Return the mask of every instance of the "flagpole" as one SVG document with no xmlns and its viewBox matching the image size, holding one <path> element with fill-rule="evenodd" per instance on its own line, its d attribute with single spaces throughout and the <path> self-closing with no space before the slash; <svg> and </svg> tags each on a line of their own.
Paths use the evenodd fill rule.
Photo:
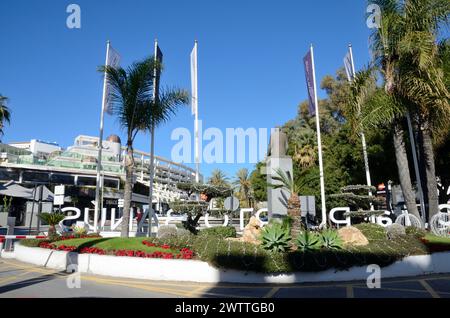
<svg viewBox="0 0 450 318">
<path fill-rule="evenodd" d="M 154 211 L 153 210 L 153 194 L 154 172 L 154 133 L 155 129 L 154 124 L 152 121 L 150 135 L 151 133 L 151 151 L 150 155 L 149 178 L 149 211 L 148 209 L 149 216 L 148 237 L 152 237 L 152 219 Z M 157 88 L 158 90 L 157 75 L 157 71 L 156 66 L 154 70 L 153 97 L 153 102 L 157 102 L 158 95 Z M 154 47 L 154 57 L 155 65 L 158 61 L 158 42 L 155 38 Z"/>
<path fill-rule="evenodd" d="M 413 156 L 413 160 L 416 178 L 417 188 L 418 188 L 419 196 L 421 211 L 421 217 L 424 225 L 426 225 L 426 218 L 425 203 L 421 180 L 419 166 L 418 164 L 417 151 L 415 140 L 415 136 L 413 132 L 411 117 L 409 112 L 407 112 L 406 115 L 407 121 L 410 140 L 411 148 Z"/>
<path fill-rule="evenodd" d="M 196 74 L 195 79 L 196 83 L 195 84 L 195 103 L 194 101 L 195 109 L 194 134 L 195 136 L 195 155 L 196 173 L 195 178 L 197 183 L 200 181 L 199 176 L 199 142 L 199 133 L 198 112 L 198 54 L 198 43 L 196 39 L 194 47 L 195 53 L 195 70 Z"/>
<path fill-rule="evenodd" d="M 367 147 L 365 136 L 365 134 L 363 130 L 361 130 L 360 135 L 361 133 L 361 138 L 363 150 L 363 153 L 365 168 L 367 185 L 370 187 L 372 186 L 371 179 L 369 164 L 368 158 Z M 354 62 L 352 49 L 352 45 L 350 43 L 349 45 L 349 50 L 351 62 L 352 72 L 353 78 L 351 79 L 353 82 L 356 72 Z M 372 196 L 372 192 L 373 191 L 369 190 L 369 196 Z M 360 105 L 359 105 L 359 109 L 362 106 Z M 360 109 L 357 110 L 360 112 Z"/>
<path fill-rule="evenodd" d="M 325 195 L 324 172 L 323 165 L 323 161 L 321 139 L 320 124 L 319 113 L 319 109 L 317 93 L 316 80 L 315 68 L 314 51 L 312 43 L 310 48 L 311 54 L 311 59 L 313 75 L 314 95 L 315 104 L 316 120 L 316 125 L 318 144 L 319 164 L 320 182 L 321 198 L 322 220 L 321 225 L 320 223 L 319 228 L 326 228 L 327 220 L 327 215 Z"/>
<path fill-rule="evenodd" d="M 106 69 L 105 71 L 104 78 L 103 91 L 102 104 L 100 120 L 100 127 L 98 147 L 97 169 L 96 184 L 95 204 L 94 221 L 94 231 L 97 232 L 98 228 L 98 216 L 101 211 L 102 207 L 100 192 L 102 186 L 101 177 L 101 173 L 102 165 L 101 167 L 102 155 L 102 146 L 104 126 L 104 113 L 106 101 L 107 76 Z M 107 50 L 106 57 L 105 66 L 107 66 L 109 58 L 110 45 L 110 41 L 108 39 L 107 44 Z"/>
</svg>

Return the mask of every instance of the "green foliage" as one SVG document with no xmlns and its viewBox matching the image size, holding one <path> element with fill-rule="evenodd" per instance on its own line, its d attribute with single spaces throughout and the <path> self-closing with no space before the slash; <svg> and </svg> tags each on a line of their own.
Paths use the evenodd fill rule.
<svg viewBox="0 0 450 318">
<path fill-rule="evenodd" d="M 80 235 L 86 235 L 87 233 L 87 229 L 84 227 L 74 226 L 73 229 L 74 234 L 82 236 Z"/>
<path fill-rule="evenodd" d="M 420 239 L 420 238 L 424 238 L 427 234 L 427 231 L 423 229 L 418 228 L 413 226 L 409 226 L 405 228 L 406 235 L 414 236 Z"/>
<path fill-rule="evenodd" d="M 51 226 L 54 226 L 58 224 L 65 218 L 65 215 L 61 213 L 41 213 L 40 216 L 41 220 Z"/>
<path fill-rule="evenodd" d="M 160 238 L 164 238 L 172 236 L 174 236 L 176 237 L 178 232 L 176 227 L 168 225 L 161 225 L 160 227 L 159 225 L 157 236 Z"/>
<path fill-rule="evenodd" d="M 317 250 L 321 248 L 321 241 L 320 237 L 317 233 L 307 230 L 300 232 L 296 242 L 297 244 L 298 249 L 303 252 L 309 252 Z"/>
<path fill-rule="evenodd" d="M 173 238 L 166 240 L 156 240 L 157 242 L 179 247 L 189 247 L 194 251 L 197 258 L 219 268 L 268 273 L 286 273 L 300 271 L 318 272 L 332 268 L 341 269 L 347 269 L 353 266 L 366 266 L 370 264 L 377 264 L 381 266 L 386 266 L 406 256 L 427 254 L 428 250 L 424 244 L 414 237 L 406 236 L 394 241 L 385 239 L 371 242 L 365 246 L 349 246 L 342 249 L 322 249 L 305 253 L 299 250 L 282 253 L 275 253 L 260 246 L 248 243 L 225 240 L 221 238 L 211 237 L 206 240 L 199 236 L 191 236 L 187 239 L 183 238 Z"/>
<path fill-rule="evenodd" d="M 214 198 L 224 198 L 230 196 L 232 193 L 232 189 L 227 184 L 223 185 L 206 184 L 198 183 L 192 182 L 194 183 L 178 183 L 177 186 L 178 190 L 186 191 L 189 195 L 193 193 L 201 193 L 206 195 L 209 199 Z"/>
<path fill-rule="evenodd" d="M 372 223 L 363 223 L 359 224 L 353 226 L 360 230 L 363 234 L 369 241 L 369 242 L 376 241 L 385 240 L 387 237 L 386 231 L 384 227 L 380 225 Z"/>
<path fill-rule="evenodd" d="M 198 234 L 198 236 L 203 237 L 209 237 L 230 238 L 235 238 L 236 236 L 236 230 L 234 227 L 230 226 L 216 226 L 218 227 L 213 227 L 201 230 Z"/>
<path fill-rule="evenodd" d="M 322 247 L 323 247 L 327 249 L 342 249 L 343 245 L 343 241 L 342 240 L 339 236 L 337 231 L 333 229 L 328 229 L 321 232 L 320 237 Z"/>
<path fill-rule="evenodd" d="M 264 227 L 261 233 L 261 242 L 262 242 L 261 246 L 265 249 L 274 252 L 286 252 L 289 248 L 289 243 L 291 239 L 288 229 L 287 229 L 280 224 L 273 223 Z"/>
<path fill-rule="evenodd" d="M 253 172 L 251 173 L 250 178 L 251 186 L 253 190 L 253 194 L 254 198 L 257 202 L 260 202 L 267 201 L 267 188 L 266 175 L 262 174 L 261 171 L 265 166 L 265 162 L 259 162 L 256 166 Z"/>
</svg>

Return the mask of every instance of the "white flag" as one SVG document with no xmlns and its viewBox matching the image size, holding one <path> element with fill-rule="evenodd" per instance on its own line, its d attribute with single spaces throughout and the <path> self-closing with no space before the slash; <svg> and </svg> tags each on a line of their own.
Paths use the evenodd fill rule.
<svg viewBox="0 0 450 318">
<path fill-rule="evenodd" d="M 352 57 L 350 51 L 345 55 L 344 59 L 344 63 L 345 69 L 347 76 L 349 82 L 352 82 L 355 76 L 352 63 Z"/>
<path fill-rule="evenodd" d="M 195 43 L 194 47 L 191 53 L 191 103 L 191 107 L 192 113 L 193 115 L 198 113 L 198 91 L 197 86 L 198 82 L 197 71 L 198 70 L 197 65 L 197 43 Z"/>
<path fill-rule="evenodd" d="M 120 60 L 121 58 L 119 54 L 111 47 L 113 46 L 109 46 L 109 50 L 108 54 L 107 65 L 114 68 L 118 68 L 120 64 Z M 106 89 L 105 96 L 106 100 L 105 107 L 105 112 L 112 116 L 113 113 L 113 107 L 111 99 L 111 93 L 108 81 L 106 84 Z M 105 81 L 107 80 L 105 76 Z"/>
</svg>

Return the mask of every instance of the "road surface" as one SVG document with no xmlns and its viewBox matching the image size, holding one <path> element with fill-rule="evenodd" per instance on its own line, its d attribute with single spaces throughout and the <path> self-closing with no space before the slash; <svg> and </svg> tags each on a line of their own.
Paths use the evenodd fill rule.
<svg viewBox="0 0 450 318">
<path fill-rule="evenodd" d="M 243 298 L 381 298 L 450 298 L 450 275 L 431 276 L 402 279 L 381 279 L 381 289 L 368 289 L 365 282 L 322 283 L 312 284 L 278 285 L 205 284 L 200 283 L 152 281 L 98 276 L 83 274 L 79 276 L 16 261 L 12 259 L 0 259 L 0 298 L 12 297 L 25 298 L 84 297 L 157 298 L 196 298 L 200 297 Z"/>
</svg>

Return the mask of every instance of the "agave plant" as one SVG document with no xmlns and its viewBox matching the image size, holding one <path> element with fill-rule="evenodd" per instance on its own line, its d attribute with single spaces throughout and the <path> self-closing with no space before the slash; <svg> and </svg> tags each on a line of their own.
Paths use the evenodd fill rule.
<svg viewBox="0 0 450 318">
<path fill-rule="evenodd" d="M 48 224 L 49 225 L 48 236 L 50 237 L 56 235 L 56 225 L 60 223 L 65 217 L 65 215 L 61 213 L 41 213 L 40 216 L 41 220 Z"/>
<path fill-rule="evenodd" d="M 297 239 L 297 246 L 300 251 L 304 252 L 308 252 L 316 250 L 321 248 L 321 238 L 314 232 L 312 232 L 307 230 L 300 232 L 300 233 Z"/>
<path fill-rule="evenodd" d="M 285 228 L 280 224 L 272 224 L 265 227 L 262 231 L 261 235 L 262 247 L 267 250 L 274 252 L 284 252 L 289 249 L 290 243 L 291 238 L 289 234 L 289 229 Z"/>
<path fill-rule="evenodd" d="M 323 231 L 320 236 L 321 243 L 322 247 L 329 249 L 342 249 L 343 245 L 343 241 L 342 240 L 339 236 L 337 231 L 332 229 L 328 229 Z"/>
</svg>

